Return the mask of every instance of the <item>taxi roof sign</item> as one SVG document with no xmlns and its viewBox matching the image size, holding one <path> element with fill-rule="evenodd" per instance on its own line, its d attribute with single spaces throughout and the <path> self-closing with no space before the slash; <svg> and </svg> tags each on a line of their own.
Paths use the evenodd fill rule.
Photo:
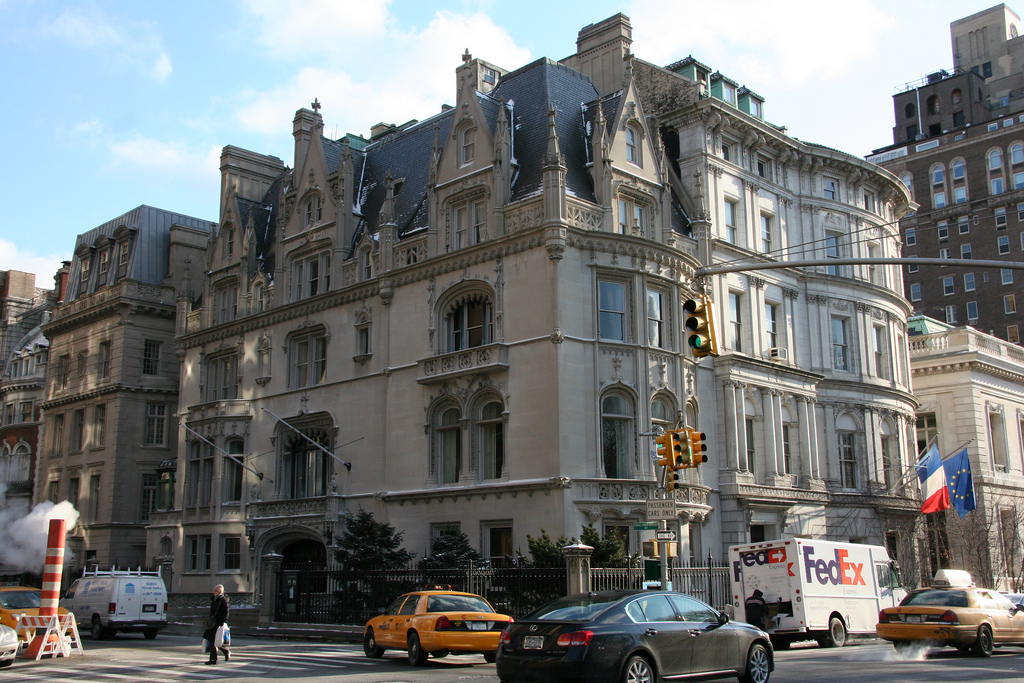
<svg viewBox="0 0 1024 683">
<path fill-rule="evenodd" d="M 975 587 L 975 584 L 969 572 L 963 570 L 941 569 L 936 572 L 931 586 L 938 587 Z"/>
</svg>

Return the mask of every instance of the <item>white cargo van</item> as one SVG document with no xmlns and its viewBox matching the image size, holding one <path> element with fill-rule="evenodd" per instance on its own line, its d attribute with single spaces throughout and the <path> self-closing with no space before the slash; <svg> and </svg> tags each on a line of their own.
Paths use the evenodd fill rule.
<svg viewBox="0 0 1024 683">
<path fill-rule="evenodd" d="M 155 639 L 160 629 L 167 627 L 167 592 L 159 573 L 127 570 L 87 570 L 70 587 L 59 605 L 74 614 L 81 630 L 89 629 L 92 639 L 110 638 L 117 632 L 142 632 L 147 639 Z"/>
<path fill-rule="evenodd" d="M 885 547 L 809 539 L 793 538 L 730 547 L 729 552 L 732 605 L 736 620 L 748 621 L 745 601 L 759 590 L 764 601 L 764 626 L 776 648 L 785 650 L 792 642 L 814 639 L 823 647 L 839 647 L 845 643 L 848 634 L 874 636 L 879 610 L 898 605 L 906 594 L 895 562 L 891 560 Z"/>
</svg>

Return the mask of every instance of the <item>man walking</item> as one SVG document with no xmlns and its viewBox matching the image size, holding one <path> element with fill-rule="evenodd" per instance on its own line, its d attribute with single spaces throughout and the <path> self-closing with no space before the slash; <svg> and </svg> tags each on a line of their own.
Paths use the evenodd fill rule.
<svg viewBox="0 0 1024 683">
<path fill-rule="evenodd" d="M 218 630 L 226 623 L 229 610 L 228 600 L 224 592 L 224 586 L 220 584 L 214 587 L 211 602 L 210 614 L 204 624 L 204 639 L 208 641 L 210 657 L 206 665 L 217 665 L 217 651 L 219 650 L 223 653 L 225 661 L 230 661 L 230 652 L 226 646 L 216 647 L 216 638 Z"/>
</svg>

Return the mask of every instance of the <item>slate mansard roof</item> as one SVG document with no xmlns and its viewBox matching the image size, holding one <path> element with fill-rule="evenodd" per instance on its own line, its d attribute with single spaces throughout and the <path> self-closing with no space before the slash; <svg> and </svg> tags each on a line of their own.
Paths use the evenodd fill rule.
<svg viewBox="0 0 1024 683">
<path fill-rule="evenodd" d="M 71 301 L 90 292 L 82 290 L 81 274 L 83 248 L 88 249 L 89 258 L 101 248 L 112 246 L 116 241 L 116 235 L 123 227 L 135 235 L 130 241 L 130 251 L 125 278 L 148 284 L 158 285 L 168 276 L 170 245 L 170 227 L 177 225 L 208 233 L 212 232 L 216 225 L 212 222 L 144 205 L 140 206 L 89 231 L 81 234 L 76 239 L 75 250 L 65 300 Z M 111 254 L 111 264 L 106 274 L 107 282 L 96 283 L 94 289 L 114 283 L 117 278 L 117 265 L 113 262 L 117 255 Z M 90 279 L 100 276 L 94 263 Z"/>
<path fill-rule="evenodd" d="M 596 101 L 600 93 L 587 76 L 547 59 L 541 59 L 501 77 L 493 92 L 477 94 L 489 131 L 494 135 L 501 106 L 505 106 L 512 133 L 513 180 L 510 201 L 516 201 L 539 194 L 542 189 L 542 173 L 548 141 L 548 110 L 554 107 L 559 145 L 567 166 L 566 186 L 568 194 L 595 202 L 594 188 L 588 170 L 590 137 L 584 116 L 585 103 Z M 387 173 L 403 184 L 395 200 L 394 212 L 400 238 L 428 228 L 427 195 L 435 138 L 442 150 L 447 143 L 455 113 L 455 109 L 449 109 L 429 119 L 387 134 L 361 149 L 350 147 L 354 169 L 355 187 L 351 200 L 362 218 L 354 239 L 358 241 L 364 229 L 377 233 L 380 211 L 385 198 Z M 322 139 L 328 174 L 335 172 L 341 163 L 344 144 L 340 141 Z"/>
</svg>

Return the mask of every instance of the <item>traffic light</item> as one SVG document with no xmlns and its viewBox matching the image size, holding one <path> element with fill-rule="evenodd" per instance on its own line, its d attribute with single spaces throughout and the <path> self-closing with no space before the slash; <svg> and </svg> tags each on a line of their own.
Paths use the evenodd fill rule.
<svg viewBox="0 0 1024 683">
<path fill-rule="evenodd" d="M 714 325 L 713 312 L 713 306 L 711 301 L 706 295 L 699 295 L 685 302 L 683 308 L 687 315 L 685 322 L 686 329 L 690 330 L 688 344 L 692 350 L 695 357 L 719 356 Z"/>
<path fill-rule="evenodd" d="M 658 458 L 657 464 L 663 467 L 670 468 L 673 462 L 673 455 L 677 433 L 673 431 L 667 431 L 657 436 L 655 440 L 657 447 L 656 451 Z"/>
<path fill-rule="evenodd" d="M 706 455 L 707 445 L 703 442 L 706 438 L 706 434 L 695 429 L 689 429 L 684 430 L 688 433 L 689 448 L 691 453 L 691 466 L 697 466 L 708 461 L 708 456 Z"/>
</svg>

